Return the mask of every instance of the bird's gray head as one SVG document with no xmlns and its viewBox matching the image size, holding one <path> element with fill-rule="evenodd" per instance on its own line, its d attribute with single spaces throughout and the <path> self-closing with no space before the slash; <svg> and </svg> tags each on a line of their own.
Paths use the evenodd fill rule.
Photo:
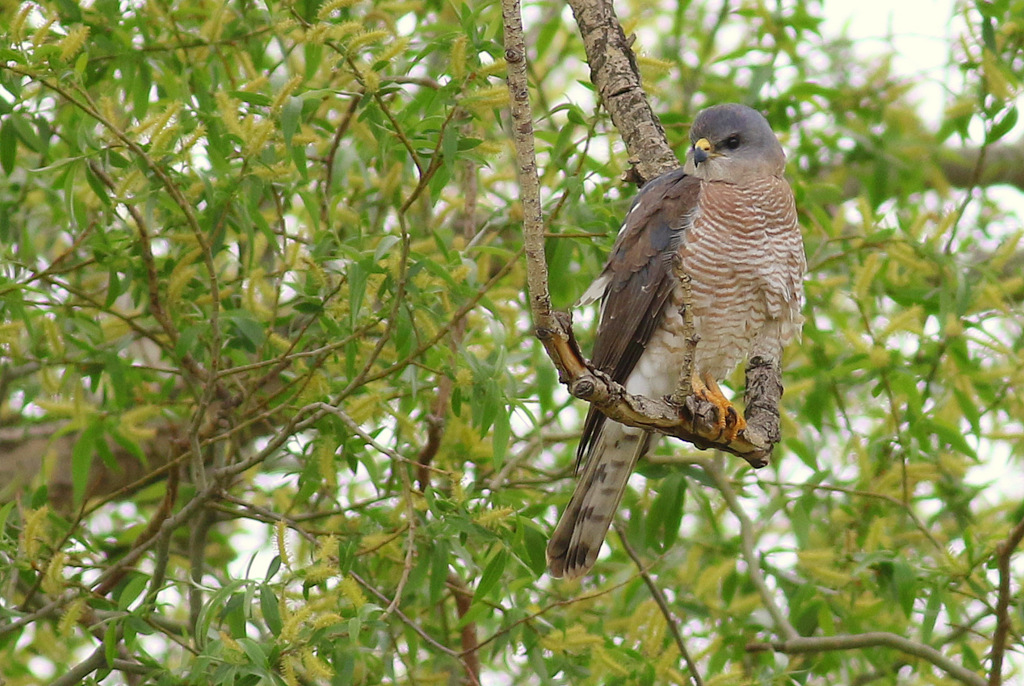
<svg viewBox="0 0 1024 686">
<path fill-rule="evenodd" d="M 785 155 L 779 142 L 765 118 L 755 110 L 741 104 L 722 104 L 700 111 L 690 130 L 691 145 L 687 152 L 684 169 L 687 173 L 707 181 L 724 181 L 730 183 L 741 184 L 768 176 L 782 176 L 785 164 Z"/>
</svg>

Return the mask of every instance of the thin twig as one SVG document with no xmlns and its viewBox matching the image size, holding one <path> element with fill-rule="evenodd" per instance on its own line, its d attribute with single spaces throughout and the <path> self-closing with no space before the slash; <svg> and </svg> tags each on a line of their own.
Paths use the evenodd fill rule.
<svg viewBox="0 0 1024 686">
<path fill-rule="evenodd" d="M 999 579 L 998 594 L 995 614 L 997 622 L 991 653 L 991 664 L 988 682 L 989 686 L 999 686 L 1002 682 L 1002 667 L 1011 621 L 1009 614 L 1009 607 L 1011 595 L 1011 571 L 1010 567 L 1012 556 L 1024 537 L 1024 518 L 1015 525 L 1006 540 L 998 545 L 996 549 Z"/>
<path fill-rule="evenodd" d="M 712 479 L 725 500 L 728 508 L 739 521 L 741 538 L 741 552 L 747 566 L 750 578 L 775 624 L 776 630 L 788 640 L 799 639 L 800 635 L 786 617 L 766 583 L 754 545 L 755 538 L 754 525 L 744 510 L 719 461 L 712 459 L 703 461 L 704 470 Z"/>
<path fill-rule="evenodd" d="M 669 607 L 667 599 L 659 586 L 657 585 L 639 556 L 629 542 L 623 527 L 620 522 L 615 522 L 615 529 L 620 538 L 623 548 L 633 561 L 664 617 L 670 631 L 682 656 L 686 663 L 690 677 L 695 686 L 703 686 L 703 681 L 698 671 L 697 666 L 691 657 L 686 646 L 679 628 L 679 622 Z"/>
</svg>

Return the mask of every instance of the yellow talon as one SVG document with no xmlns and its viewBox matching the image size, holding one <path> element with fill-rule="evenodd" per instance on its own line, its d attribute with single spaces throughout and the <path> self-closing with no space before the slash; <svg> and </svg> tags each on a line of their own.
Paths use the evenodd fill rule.
<svg viewBox="0 0 1024 686">
<path fill-rule="evenodd" d="M 695 371 L 692 378 L 692 383 L 694 394 L 716 407 L 717 411 L 716 420 L 714 428 L 717 433 L 714 437 L 708 437 L 717 442 L 724 442 L 728 443 L 735 439 L 739 432 L 746 428 L 745 420 L 732 403 L 725 397 L 716 380 L 708 372 L 700 375 Z"/>
</svg>

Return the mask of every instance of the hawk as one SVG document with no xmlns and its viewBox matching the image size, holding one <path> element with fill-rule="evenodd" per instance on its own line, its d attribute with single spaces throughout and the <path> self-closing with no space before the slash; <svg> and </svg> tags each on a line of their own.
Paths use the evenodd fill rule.
<svg viewBox="0 0 1024 686">
<path fill-rule="evenodd" d="M 693 393 L 718 407 L 718 427 L 727 441 L 746 425 L 717 385 L 745 358 L 757 358 L 779 367 L 784 346 L 800 333 L 805 258 L 793 195 L 784 177 L 785 154 L 764 116 L 740 104 L 724 104 L 703 110 L 693 122 L 685 166 L 654 179 L 640 191 L 627 214 L 605 268 L 579 300 L 580 306 L 602 299 L 592 363 L 634 394 L 655 398 L 671 395 L 679 381 L 686 344 L 683 325 L 683 289 L 679 273 L 689 275 L 696 342 L 693 367 Z M 574 493 L 546 548 L 551 576 L 580 577 L 593 566 L 633 469 L 654 443 L 654 434 L 614 422 L 590 406 L 577 455 L 583 467 Z"/>
</svg>

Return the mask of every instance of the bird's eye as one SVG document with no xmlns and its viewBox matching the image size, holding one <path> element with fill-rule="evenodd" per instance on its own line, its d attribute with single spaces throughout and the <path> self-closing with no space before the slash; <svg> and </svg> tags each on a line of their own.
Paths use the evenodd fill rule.
<svg viewBox="0 0 1024 686">
<path fill-rule="evenodd" d="M 726 141 L 726 146 L 731 150 L 737 149 L 740 145 L 740 139 L 738 135 L 734 135 L 729 137 Z"/>
</svg>

